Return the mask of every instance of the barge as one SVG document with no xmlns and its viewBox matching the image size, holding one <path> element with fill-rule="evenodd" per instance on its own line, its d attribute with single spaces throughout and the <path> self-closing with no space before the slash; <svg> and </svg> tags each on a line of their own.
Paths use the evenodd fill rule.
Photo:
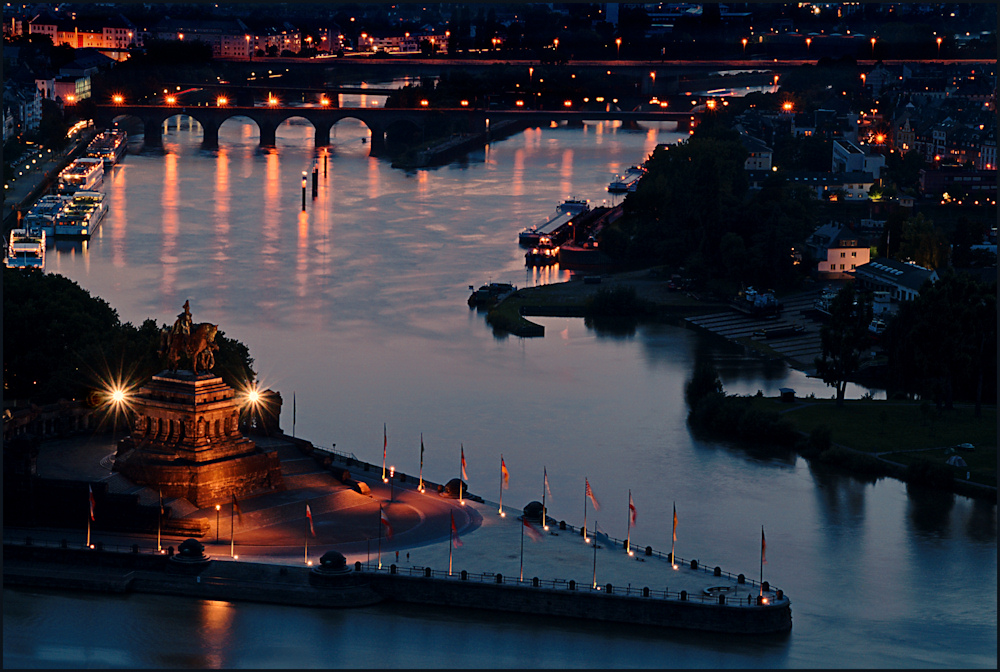
<svg viewBox="0 0 1000 672">
<path fill-rule="evenodd" d="M 87 147 L 87 158 L 100 158 L 103 162 L 105 169 L 109 168 L 119 162 L 125 153 L 127 146 L 127 134 L 120 130 L 106 130 L 95 137 Z"/>
<path fill-rule="evenodd" d="M 577 216 L 590 210 L 589 201 L 569 199 L 558 206 L 556 210 L 543 223 L 523 229 L 518 236 L 519 244 L 526 247 L 538 246 L 542 237 L 547 236 L 551 239 L 555 238 L 556 232 L 570 225 Z"/>
<path fill-rule="evenodd" d="M 54 239 L 61 238 L 76 238 L 89 239 L 97 229 L 107 211 L 107 202 L 104 194 L 96 191 L 78 191 L 73 196 L 62 208 L 51 222 L 42 225 L 41 229 Z"/>
<path fill-rule="evenodd" d="M 607 190 L 610 193 L 621 193 L 634 192 L 641 178 L 645 175 L 646 171 L 642 166 L 631 166 L 624 175 L 616 175 L 616 178 L 608 185 Z"/>
</svg>

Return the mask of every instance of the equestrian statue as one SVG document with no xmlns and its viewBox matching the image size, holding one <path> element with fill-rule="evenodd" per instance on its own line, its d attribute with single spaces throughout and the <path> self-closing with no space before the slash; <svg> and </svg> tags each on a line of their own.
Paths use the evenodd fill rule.
<svg viewBox="0 0 1000 672">
<path fill-rule="evenodd" d="M 172 373 L 176 373 L 180 361 L 185 357 L 190 363 L 193 374 L 208 373 L 215 365 L 214 353 L 220 348 L 215 341 L 219 326 L 208 323 L 193 324 L 188 300 L 183 306 L 183 312 L 178 315 L 173 327 L 161 329 L 158 356 L 166 358 L 168 367 Z"/>
</svg>

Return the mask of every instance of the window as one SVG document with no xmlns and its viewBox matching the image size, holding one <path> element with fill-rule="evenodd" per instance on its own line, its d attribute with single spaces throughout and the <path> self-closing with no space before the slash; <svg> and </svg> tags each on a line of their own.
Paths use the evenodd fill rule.
<svg viewBox="0 0 1000 672">
<path fill-rule="evenodd" d="M 830 264 L 830 269 L 831 271 L 835 271 L 836 269 L 836 264 Z"/>
<path fill-rule="evenodd" d="M 843 264 L 840 265 L 840 270 L 844 270 L 845 269 L 845 265 Z"/>
<path fill-rule="evenodd" d="M 856 266 L 855 264 L 851 264 L 851 266 L 850 264 L 851 270 L 855 270 Z"/>
<path fill-rule="evenodd" d="M 853 251 L 852 251 L 851 255 L 852 257 L 856 257 L 857 253 Z"/>
<path fill-rule="evenodd" d="M 841 258 L 845 258 L 846 257 L 846 253 L 844 252 L 840 252 L 840 256 Z"/>
</svg>

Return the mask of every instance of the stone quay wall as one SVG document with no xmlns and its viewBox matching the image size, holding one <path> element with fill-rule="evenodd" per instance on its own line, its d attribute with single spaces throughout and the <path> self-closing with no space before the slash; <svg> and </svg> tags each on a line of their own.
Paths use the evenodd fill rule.
<svg viewBox="0 0 1000 672">
<path fill-rule="evenodd" d="M 790 603 L 787 598 L 770 605 L 740 606 L 676 600 L 566 588 L 555 589 L 526 583 L 497 583 L 468 580 L 455 576 L 405 576 L 389 572 L 351 572 L 317 581 L 315 572 L 305 567 L 255 563 L 205 560 L 199 563 L 184 564 L 162 554 L 139 553 L 136 545 L 130 553 L 96 549 L 55 548 L 4 543 L 4 584 L 108 592 L 129 592 L 189 596 L 204 599 L 263 602 L 296 606 L 341 608 L 393 601 L 431 606 L 545 615 L 557 617 L 740 634 L 780 633 L 791 629 Z"/>
</svg>

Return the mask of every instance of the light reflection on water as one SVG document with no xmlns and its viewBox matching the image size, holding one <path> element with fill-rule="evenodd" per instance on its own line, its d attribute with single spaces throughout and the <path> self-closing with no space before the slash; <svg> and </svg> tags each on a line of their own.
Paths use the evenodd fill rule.
<svg viewBox="0 0 1000 672">
<path fill-rule="evenodd" d="M 406 173 L 368 156 L 367 128 L 352 120 L 335 125 L 318 197 L 301 213 L 301 175 L 319 160 L 310 126 L 282 124 L 275 150 L 259 151 L 253 124 L 232 120 L 222 126 L 217 153 L 199 149 L 200 128 L 178 118 L 164 139 L 164 155 L 130 155 L 107 186 L 113 206 L 90 248 L 56 249 L 54 269 L 116 306 L 123 320 L 169 322 L 188 298 L 196 321 L 211 321 L 249 346 L 263 383 L 284 395 L 283 428 L 291 432 L 290 396 L 297 395 L 296 435 L 376 462 L 387 423 L 389 454 L 402 471 L 416 471 L 421 431 L 426 443 L 425 473 L 442 482 L 456 475 L 458 445 L 464 444 L 472 489 L 494 499 L 496 455 L 502 451 L 512 477 L 505 503 L 539 499 L 543 464 L 552 485 L 551 515 L 579 525 L 585 474 L 608 509 L 607 531 L 624 538 L 627 490 L 631 489 L 641 518 L 632 536 L 640 545 L 668 546 L 671 505 L 678 503 L 680 555 L 750 574 L 758 567 L 760 525 L 768 528 L 768 577 L 792 597 L 794 629 L 787 639 L 756 641 L 594 626 L 392 607 L 330 612 L 257 605 L 222 606 L 160 597 L 99 597 L 87 602 L 125 634 L 64 620 L 79 598 L 5 590 L 5 665 L 212 666 L 369 666 L 377 649 L 383 666 L 645 666 L 718 667 L 993 666 L 996 658 L 996 506 L 913 491 L 892 480 L 869 484 L 810 465 L 793 455 L 695 440 L 686 428 L 683 388 L 696 355 L 716 360 L 726 391 L 750 394 L 790 386 L 801 396 L 829 397 L 833 390 L 782 365 L 747 359 L 739 351 L 676 325 L 643 325 L 621 336 L 596 332 L 576 318 L 538 318 L 547 330 L 543 339 L 494 338 L 482 315 L 467 308 L 468 284 L 508 280 L 522 286 L 565 279 L 560 268 L 526 269 L 515 236 L 570 195 L 601 203 L 613 173 L 640 161 L 659 143 L 682 137 L 665 129 L 626 130 L 612 123 L 529 130 L 472 155 L 467 163 Z"/>
</svg>

